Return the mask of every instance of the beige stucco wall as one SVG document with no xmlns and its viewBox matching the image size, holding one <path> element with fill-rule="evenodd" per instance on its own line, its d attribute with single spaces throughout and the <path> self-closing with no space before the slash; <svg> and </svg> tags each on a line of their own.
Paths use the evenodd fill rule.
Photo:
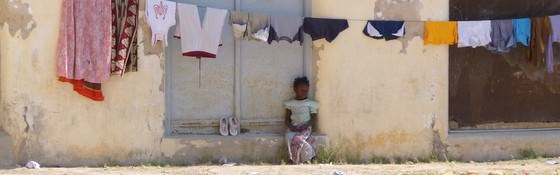
<svg viewBox="0 0 560 175">
<path fill-rule="evenodd" d="M 70 84 L 57 82 L 55 71 L 55 60 L 58 32 L 61 0 L 33 0 L 15 1 L 1 0 L 0 4 L 9 4 L 10 9 L 6 11 L 3 5 L 0 15 L 10 15 L 9 20 L 0 22 L 6 22 L 0 32 L 1 80 L 1 91 L 3 111 L 0 120 L 0 127 L 13 137 L 15 153 L 18 162 L 32 159 L 52 165 L 63 164 L 79 165 L 83 163 L 131 160 L 154 161 L 160 157 L 159 144 L 164 131 L 163 123 L 164 119 L 163 64 L 164 60 L 162 55 L 146 55 L 144 36 L 140 35 L 139 65 L 141 72 L 126 74 L 124 78 L 114 77 L 107 83 L 102 84 L 107 101 L 101 103 L 91 101 L 74 93 Z M 10 27 L 27 25 L 27 23 L 37 25 L 27 37 L 22 35 L 26 28 L 21 28 L 10 34 Z M 27 4 L 31 7 L 27 9 L 14 9 L 15 6 L 23 6 Z M 20 17 L 30 15 L 34 21 L 27 21 Z M 139 29 L 142 34 L 146 29 L 145 25 Z"/>
<path fill-rule="evenodd" d="M 1 98 L 0 131 L 8 134 L 13 143 L 13 156 L 18 161 L 36 160 L 46 165 L 92 165 L 104 163 L 124 163 L 155 162 L 194 163 L 222 158 L 226 155 L 253 162 L 274 159 L 279 155 L 285 155 L 281 136 L 269 136 L 261 137 L 245 136 L 224 138 L 217 136 L 165 137 L 164 55 L 161 48 L 151 47 L 145 40 L 150 33 L 142 17 L 140 21 L 140 72 L 127 74 L 123 79 L 115 77 L 103 86 L 107 101 L 101 103 L 93 102 L 82 97 L 73 92 L 70 85 L 58 82 L 55 73 L 55 58 L 61 0 L 0 0 L 0 49 L 0 94 Z M 376 156 L 418 158 L 434 155 L 441 156 L 448 151 L 457 156 L 472 159 L 489 159 L 502 158 L 491 155 L 497 148 L 484 143 L 496 136 L 479 139 L 475 137 L 450 139 L 455 143 L 447 143 L 448 83 L 448 46 L 424 46 L 419 31 L 409 30 L 406 39 L 399 41 L 383 41 L 364 37 L 361 31 L 366 21 L 350 21 L 350 28 L 340 34 L 334 42 L 316 41 L 313 47 L 313 68 L 316 91 L 314 95 L 321 104 L 319 131 L 327 135 L 331 147 L 348 160 L 367 161 Z M 312 7 L 314 17 L 368 19 L 448 20 L 448 0 L 313 0 Z M 498 155 L 513 155 L 517 149 L 516 145 L 532 145 L 511 143 L 506 144 L 509 148 Z M 487 146 L 487 154 L 474 154 L 477 150 L 463 145 Z M 539 144 L 544 153 L 559 153 L 548 144 Z M 521 143 L 525 139 L 515 139 Z M 546 143 L 538 141 L 532 144 Z"/>
<path fill-rule="evenodd" d="M 140 35 L 140 72 L 126 75 L 123 79 L 115 77 L 103 86 L 108 100 L 102 103 L 92 102 L 72 92 L 70 85 L 58 82 L 55 78 L 55 57 L 61 1 L 27 0 L 31 8 L 28 14 L 32 16 L 36 26 L 26 38 L 19 33 L 10 33 L 8 27 L 19 23 L 4 25 L 1 44 L 2 102 L 5 107 L 0 125 L 13 137 L 17 160 L 36 159 L 66 162 L 73 160 L 83 161 L 140 160 L 153 161 L 159 158 L 164 126 L 163 57 L 161 53 L 157 55 L 146 55 L 144 35 Z M 322 105 L 321 111 L 320 128 L 331 139 L 334 146 L 345 148 L 348 158 L 365 160 L 374 155 L 385 156 L 425 156 L 431 154 L 434 137 L 445 137 L 447 115 L 447 46 L 424 46 L 420 37 L 410 38 L 405 53 L 401 53 L 403 45 L 400 41 L 385 42 L 364 37 L 361 32 L 365 21 L 350 21 L 350 28 L 342 33 L 333 43 L 315 42 L 314 54 L 317 91 L 315 95 Z M 313 16 L 350 19 L 389 18 L 447 20 L 447 0 L 427 1 L 389 1 L 355 0 L 342 3 L 337 0 L 314 0 L 312 6 Z M 173 156 L 173 151 L 164 150 L 166 156 Z M 144 24 L 139 33 L 143 33 L 147 29 Z M 175 146 L 184 150 L 186 146 Z"/>
<path fill-rule="evenodd" d="M 317 78 L 317 89 L 316 96 L 321 103 L 320 120 L 321 131 L 328 135 L 333 144 L 343 148 L 352 159 L 367 160 L 375 156 L 421 157 L 431 155 L 433 142 L 446 137 L 448 74 L 448 53 L 447 46 L 424 46 L 421 37 L 410 38 L 406 53 L 402 53 L 402 41 L 392 41 L 376 40 L 363 36 L 362 31 L 365 21 L 350 21 L 350 28 L 340 34 L 334 42 L 319 41 L 314 43 Z M 396 19 L 419 20 L 448 20 L 447 0 L 374 1 L 368 0 L 354 0 L 341 3 L 337 0 L 315 0 L 313 4 L 313 16 L 318 17 L 357 19 Z"/>
<path fill-rule="evenodd" d="M 112 161 L 133 160 L 154 161 L 159 159 L 164 128 L 163 55 L 145 55 L 144 35 L 140 35 L 140 72 L 126 75 L 123 79 L 115 77 L 103 86 L 108 100 L 102 103 L 92 102 L 73 93 L 70 85 L 56 81 L 54 70 L 60 0 L 55 1 L 29 0 L 30 14 L 37 25 L 25 39 L 21 34 L 8 32 L 9 25 L 4 25 L 2 32 L 1 57 L 3 117 L 0 124 L 13 137 L 17 160 L 38 159 L 42 161 L 66 162 L 75 161 Z M 447 115 L 447 46 L 424 46 L 420 37 L 411 38 L 405 49 L 406 53 L 401 53 L 402 43 L 398 41 L 385 42 L 364 37 L 361 33 L 364 21 L 351 21 L 349 29 L 340 34 L 334 43 L 316 42 L 314 46 L 314 54 L 317 91 L 315 95 L 322 105 L 321 111 L 320 128 L 332 140 L 333 146 L 343 148 L 348 158 L 365 160 L 372 156 L 398 156 L 417 157 L 431 154 L 434 137 L 445 137 Z M 338 18 L 367 19 L 375 15 L 379 18 L 394 18 L 447 20 L 447 0 L 429 1 L 406 1 L 395 3 L 387 3 L 368 0 L 357 0 L 341 3 L 336 0 L 314 0 L 313 5 L 313 16 Z M 390 14 L 398 8 L 404 8 L 411 11 Z M 164 150 L 166 156 L 173 156 L 173 151 Z M 174 149 L 185 149 L 186 146 L 174 146 Z M 144 33 L 144 24 L 139 33 Z"/>
</svg>

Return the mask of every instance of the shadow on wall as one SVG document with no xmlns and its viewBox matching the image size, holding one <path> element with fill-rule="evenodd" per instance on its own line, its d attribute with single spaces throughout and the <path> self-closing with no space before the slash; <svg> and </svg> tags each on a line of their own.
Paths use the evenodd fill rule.
<svg viewBox="0 0 560 175">
<path fill-rule="evenodd" d="M 36 22 L 33 18 L 31 13 L 31 9 L 28 3 L 25 3 L 20 0 L 0 0 L 0 6 L 3 10 L 0 10 L 0 29 L 5 25 L 7 25 L 11 36 L 14 37 L 19 33 L 19 36 L 24 39 L 27 39 L 32 31 L 36 28 Z"/>
<path fill-rule="evenodd" d="M 11 168 L 15 167 L 15 160 L 13 154 L 13 143 L 10 136 L 6 133 L 4 132 L 2 128 L 0 128 L 0 169 L 7 168 Z"/>
</svg>

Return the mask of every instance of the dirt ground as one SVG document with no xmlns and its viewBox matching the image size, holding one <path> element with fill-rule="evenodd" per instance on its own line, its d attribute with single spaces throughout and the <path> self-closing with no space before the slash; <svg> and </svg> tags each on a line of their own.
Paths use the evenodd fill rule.
<svg viewBox="0 0 560 175">
<path fill-rule="evenodd" d="M 337 171 L 347 175 L 403 175 L 407 174 L 414 175 L 503 175 L 560 175 L 560 165 L 554 165 L 546 164 L 545 161 L 551 160 L 560 161 L 560 158 L 556 159 L 550 159 L 528 160 L 497 162 L 477 163 L 436 163 L 414 164 L 392 165 L 380 165 L 376 164 L 368 165 L 331 165 L 327 164 L 309 165 L 254 165 L 220 166 L 216 165 L 210 166 L 197 166 L 181 167 L 163 166 L 113 167 L 87 168 L 89 167 L 69 168 L 42 168 L 37 170 L 33 170 L 22 168 L 4 170 L 0 170 L 0 174 L 15 175 L 97 175 L 112 174 L 119 175 L 123 174 L 146 175 L 152 174 L 189 175 L 333 175 Z"/>
</svg>

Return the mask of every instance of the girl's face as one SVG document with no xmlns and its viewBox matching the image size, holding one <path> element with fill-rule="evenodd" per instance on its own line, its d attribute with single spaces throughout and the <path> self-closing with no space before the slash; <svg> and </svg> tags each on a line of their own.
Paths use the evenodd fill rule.
<svg viewBox="0 0 560 175">
<path fill-rule="evenodd" d="M 308 92 L 309 87 L 306 85 L 299 85 L 294 88 L 294 90 L 296 95 L 296 99 L 303 99 L 307 98 Z"/>
</svg>

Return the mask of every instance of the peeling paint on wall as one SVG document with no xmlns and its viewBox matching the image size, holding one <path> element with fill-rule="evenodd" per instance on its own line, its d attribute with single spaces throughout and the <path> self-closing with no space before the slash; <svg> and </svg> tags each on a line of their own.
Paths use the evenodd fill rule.
<svg viewBox="0 0 560 175">
<path fill-rule="evenodd" d="M 312 79 L 312 87 L 311 92 L 315 93 L 316 91 L 319 79 L 318 78 L 319 68 L 318 63 L 321 59 L 320 55 L 319 54 L 320 51 L 324 50 L 324 46 L 316 47 L 318 46 L 312 46 L 312 59 L 311 63 L 312 68 L 311 68 L 313 72 L 312 73 L 313 77 L 309 77 Z M 313 96 L 314 98 L 315 94 L 313 94 Z M 315 127 L 313 128 L 318 128 L 316 127 Z"/>
<path fill-rule="evenodd" d="M 206 162 L 223 158 L 243 160 L 254 162 L 261 160 L 279 161 L 278 155 L 287 155 L 283 137 L 275 136 L 257 139 L 250 137 L 218 137 L 206 136 L 188 139 L 165 138 L 165 113 L 164 74 L 165 52 L 160 42 L 155 48 L 151 44 L 150 30 L 143 16 L 139 21 L 139 63 L 142 69 L 123 78 L 114 78 L 105 84 L 107 102 L 93 103 L 69 92 L 71 87 L 56 81 L 53 68 L 59 19 L 58 0 L 46 1 L 0 0 L 0 3 L 28 2 L 34 9 L 34 19 L 40 23 L 33 31 L 39 35 L 33 35 L 26 40 L 14 37 L 2 45 L 3 101 L 3 116 L 0 120 L 0 124 L 13 138 L 19 162 L 32 158 L 46 165 L 81 166 L 108 163 L 160 162 L 187 163 Z M 417 38 L 408 40 L 411 46 L 406 54 L 398 54 L 399 43 L 364 45 L 371 42 L 361 34 L 362 25 L 352 21 L 348 32 L 343 32 L 335 42 L 314 46 L 312 54 L 316 87 L 321 86 L 321 92 L 317 92 L 317 97 L 321 99 L 321 130 L 331 138 L 343 142 L 348 138 L 348 156 L 360 159 L 366 159 L 375 154 L 382 156 L 416 156 L 429 155 L 432 150 L 432 132 L 425 124 L 439 126 L 446 117 L 442 108 L 446 89 L 445 74 L 447 50 L 440 47 L 432 47 L 422 54 L 422 44 Z M 336 17 L 359 18 L 371 17 L 372 0 L 354 0 L 335 10 L 329 7 L 340 6 L 339 0 L 316 0 L 313 6 L 327 5 L 312 11 Z M 378 5 L 384 8 L 402 8 L 400 4 L 419 4 L 419 1 L 382 0 L 389 3 Z M 402 11 L 397 14 L 403 18 L 402 9 L 381 9 L 376 10 L 383 16 L 389 18 L 393 10 Z M 430 12 L 426 16 L 443 18 L 447 14 Z M 417 17 L 418 7 L 409 7 L 405 8 Z M 442 0 L 430 1 L 429 6 L 446 3 Z M 408 27 L 413 36 L 421 36 L 421 32 L 413 32 L 413 27 Z M 434 119 L 421 116 L 432 113 L 438 116 Z M 353 7 L 362 7 L 365 2 L 371 7 L 364 7 L 355 12 Z M 415 80 L 416 84 L 412 87 L 405 83 L 409 80 Z M 4 27 L 2 35 L 8 36 L 8 27 Z M 6 18 L 2 18 L 3 24 L 9 25 Z M 216 68 L 231 75 L 231 71 Z M 220 81 L 230 81 L 225 75 Z M 130 133 L 140 136 L 130 138 Z M 5 47 L 10 45 L 27 47 Z M 430 86 L 433 81 L 438 86 Z"/>
<path fill-rule="evenodd" d="M 0 7 L 2 7 L 2 10 L 0 10 L 0 27 L 3 27 L 4 25 L 8 25 L 10 35 L 14 38 L 19 31 L 19 35 L 24 39 L 27 39 L 30 34 L 36 26 L 36 22 L 33 18 L 31 9 L 28 3 L 24 3 L 20 0 L 0 0 Z"/>
<path fill-rule="evenodd" d="M 376 0 L 374 11 L 375 19 L 386 20 L 420 20 L 420 11 L 423 7 L 423 4 L 418 0 Z M 399 53 L 405 54 L 407 53 L 407 49 L 409 41 L 416 37 L 422 37 L 424 32 L 424 26 L 423 22 L 407 22 L 405 27 L 406 29 L 406 35 L 402 38 L 398 40 L 402 43 L 402 49 Z"/>
<path fill-rule="evenodd" d="M 397 39 L 401 42 L 402 48 L 400 52 L 402 54 L 407 54 L 407 49 L 409 45 L 409 42 L 416 37 L 423 39 L 424 31 L 424 22 L 407 22 L 406 21 L 405 26 L 406 33 L 404 37 Z"/>
<path fill-rule="evenodd" d="M 147 20 L 143 14 L 139 18 L 139 25 L 142 30 L 140 32 L 144 39 L 139 45 L 142 45 L 144 49 L 144 54 L 147 55 L 162 55 L 164 52 L 163 42 L 162 41 L 158 42 L 154 45 L 152 45 L 152 40 L 151 29 L 149 25 L 146 20 Z M 172 34 L 171 30 L 170 30 L 169 34 Z"/>
<path fill-rule="evenodd" d="M 416 20 L 420 20 L 420 16 L 419 11 L 423 8 L 423 4 L 418 0 L 377 0 L 375 4 L 374 12 L 376 19 L 397 19 Z"/>
<path fill-rule="evenodd" d="M 349 158 L 367 160 L 377 157 L 400 157 L 419 158 L 429 156 L 441 148 L 438 144 L 445 144 L 447 116 L 447 47 L 439 46 L 424 46 L 422 41 L 423 29 L 422 23 L 408 23 L 406 37 L 397 42 L 373 41 L 360 33 L 365 22 L 350 21 L 348 31 L 340 34 L 334 42 L 330 43 L 322 41 L 313 42 L 316 50 L 318 46 L 323 46 L 324 50 L 312 52 L 318 66 L 317 98 L 321 104 L 319 124 L 321 132 L 327 134 L 334 147 L 343 146 L 342 150 L 348 150 L 346 154 Z M 341 5 L 337 0 L 318 0 L 319 7 L 313 7 L 313 15 L 355 19 L 402 20 L 420 21 L 430 19 L 442 20 L 447 18 L 447 11 L 433 10 L 427 7 L 447 6 L 447 0 L 375 0 L 359 0 L 349 1 L 344 5 L 352 10 L 339 8 L 334 5 L 321 5 L 331 3 Z M 439 151 L 443 156 L 446 151 Z"/>
<path fill-rule="evenodd" d="M 12 139 L 14 156 L 17 162 L 24 162 L 30 159 L 38 161 L 43 165 L 63 165 L 68 166 L 97 165 L 107 162 L 131 163 L 136 162 L 152 162 L 159 153 L 159 144 L 164 132 L 164 95 L 158 88 L 163 79 L 163 64 L 161 54 L 145 56 L 142 47 L 152 45 L 143 39 L 144 35 L 139 35 L 139 64 L 142 68 L 140 71 L 128 74 L 123 78 L 115 77 L 103 85 L 107 101 L 100 103 L 92 102 L 71 92 L 71 86 L 57 81 L 55 68 L 56 45 L 60 21 L 60 0 L 38 1 L 16 0 L 0 0 L 0 24 L 2 68 L 2 84 L 1 88 L 2 111 L 0 119 L 0 126 Z M 139 32 L 146 31 L 148 27 L 145 21 L 141 21 Z M 134 133 L 142 137 L 130 137 L 130 133 Z"/>
<path fill-rule="evenodd" d="M 140 45 L 139 49 L 143 49 L 144 55 L 148 56 L 149 55 L 155 55 L 159 56 L 160 60 L 160 67 L 163 71 L 164 70 L 165 64 L 165 51 L 164 44 L 161 40 L 154 45 L 152 45 L 152 41 L 151 28 L 149 24 L 147 22 L 145 15 L 140 15 L 138 20 L 140 33 L 142 36 L 143 40 L 139 41 L 139 45 Z M 160 93 L 165 91 L 165 75 L 166 77 L 165 70 L 160 81 L 159 89 Z M 140 6 L 138 7 L 142 10 L 146 9 L 145 8 L 145 1 L 140 1 Z M 173 34 L 172 33 L 171 29 L 175 27 L 171 27 L 169 33 L 169 34 Z"/>
<path fill-rule="evenodd" d="M 41 128 L 42 124 L 40 123 L 44 115 L 44 109 L 42 109 L 41 105 L 36 102 L 33 102 L 28 96 L 22 95 L 18 95 L 19 101 L 15 102 L 8 102 L 4 101 L 3 112 L 1 115 L 6 116 L 20 116 L 18 117 L 5 117 L 0 119 L 0 127 L 4 130 L 9 133 L 20 133 L 18 134 L 11 134 L 14 143 L 14 150 L 15 158 L 18 159 L 26 158 L 30 155 L 29 148 L 32 144 L 27 144 L 35 138 L 39 137 Z"/>
</svg>

